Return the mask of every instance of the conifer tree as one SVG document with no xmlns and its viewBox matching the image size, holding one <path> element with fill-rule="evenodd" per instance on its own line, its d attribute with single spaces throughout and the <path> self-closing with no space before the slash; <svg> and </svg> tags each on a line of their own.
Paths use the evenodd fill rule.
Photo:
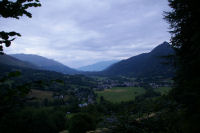
<svg viewBox="0 0 200 133">
<path fill-rule="evenodd" d="M 176 61 L 177 71 L 175 79 L 175 87 L 172 92 L 172 96 L 176 101 L 179 104 L 186 110 L 184 118 L 186 120 L 187 126 L 185 126 L 189 130 L 185 130 L 185 132 L 197 132 L 199 127 L 197 123 L 200 118 L 199 111 L 200 113 L 200 21 L 199 17 L 200 13 L 199 2 L 198 0 L 169 0 L 169 5 L 172 9 L 172 11 L 166 13 L 165 19 L 169 22 L 171 30 L 171 36 L 172 34 L 171 41 L 172 45 L 176 51 Z"/>
</svg>

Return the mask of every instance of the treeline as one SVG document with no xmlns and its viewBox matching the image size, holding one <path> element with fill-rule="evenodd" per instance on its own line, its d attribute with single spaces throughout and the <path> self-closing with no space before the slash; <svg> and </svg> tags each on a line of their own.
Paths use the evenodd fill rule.
<svg viewBox="0 0 200 133">
<path fill-rule="evenodd" d="M 57 133 L 63 130 L 67 130 L 71 133 L 84 133 L 87 131 L 94 130 L 98 128 L 107 128 L 110 132 L 114 132 L 118 131 L 119 133 L 124 130 L 124 126 L 118 126 L 125 124 L 123 123 L 130 124 L 132 123 L 126 122 L 126 116 L 130 116 L 132 122 L 136 120 L 136 119 L 144 116 L 149 113 L 157 112 L 155 105 L 159 105 L 155 99 L 162 97 L 156 93 L 152 90 L 148 89 L 144 95 L 137 97 L 135 101 L 124 103 L 118 104 L 114 104 L 107 101 L 101 96 L 99 103 L 90 104 L 84 107 L 79 107 L 78 105 L 80 102 L 75 95 L 71 95 L 67 102 L 63 102 L 63 99 L 57 99 L 50 103 L 47 99 L 39 103 L 38 102 L 28 98 L 27 96 L 33 83 L 16 86 L 14 79 L 19 77 L 21 72 L 13 72 L 1 79 L 0 87 L 1 105 L 0 111 L 1 115 L 0 120 L 0 132 L 8 133 L 15 132 L 37 133 L 41 133 L 48 132 Z M 127 130 L 133 130 L 131 128 Z M 77 92 L 81 92 L 80 90 Z M 131 127 L 131 125 L 127 125 Z"/>
<path fill-rule="evenodd" d="M 11 72 L 13 72 L 17 71 L 21 72 L 21 75 L 14 79 L 17 85 L 31 82 L 38 82 L 38 84 L 45 85 L 49 86 L 50 88 L 45 89 L 47 90 L 51 90 L 56 89 L 54 90 L 58 91 L 62 88 L 67 89 L 71 89 L 83 87 L 88 88 L 96 87 L 96 82 L 94 79 L 87 77 L 83 75 L 66 75 L 59 73 L 51 71 L 47 71 L 39 70 L 29 69 L 18 67 L 6 65 L 1 64 L 0 67 L 0 71 L 1 73 L 0 78 L 2 78 L 7 75 Z M 44 89 L 44 87 L 39 87 L 36 89 Z M 57 86 L 59 87 L 53 86 L 55 82 Z M 58 85 L 63 86 L 61 87 L 60 88 Z M 50 86 L 52 85 L 52 87 Z"/>
</svg>

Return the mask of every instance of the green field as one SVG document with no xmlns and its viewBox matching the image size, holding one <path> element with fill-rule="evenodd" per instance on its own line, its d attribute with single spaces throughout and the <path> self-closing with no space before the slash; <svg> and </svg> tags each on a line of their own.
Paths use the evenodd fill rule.
<svg viewBox="0 0 200 133">
<path fill-rule="evenodd" d="M 32 89 L 30 93 L 29 92 L 29 96 L 37 98 L 39 100 L 45 100 L 43 99 L 53 100 L 53 92 L 52 91 L 48 91 L 38 90 Z"/>
<path fill-rule="evenodd" d="M 156 92 L 162 93 L 160 94 L 162 95 L 167 95 L 172 88 L 166 87 L 160 87 L 153 90 Z"/>
<path fill-rule="evenodd" d="M 32 89 L 29 94 L 28 96 L 31 97 L 37 98 L 35 99 L 40 101 L 46 99 L 47 99 L 51 101 L 53 101 L 54 100 L 53 95 L 53 91 L 48 91 L 40 90 Z M 65 95 L 64 98 L 64 100 L 68 100 L 69 97 Z"/>
<path fill-rule="evenodd" d="M 94 92 L 97 94 L 97 101 L 99 101 L 100 97 L 103 96 L 105 100 L 107 100 L 113 103 L 119 103 L 123 101 L 125 102 L 128 101 L 134 100 L 136 96 L 138 96 L 145 93 L 145 89 L 138 87 L 114 87 L 114 88 L 103 90 L 105 91 L 98 91 Z"/>
</svg>

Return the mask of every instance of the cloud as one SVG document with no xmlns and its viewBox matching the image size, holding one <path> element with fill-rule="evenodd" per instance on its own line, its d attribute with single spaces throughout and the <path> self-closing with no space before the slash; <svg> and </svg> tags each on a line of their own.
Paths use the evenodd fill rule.
<svg viewBox="0 0 200 133">
<path fill-rule="evenodd" d="M 71 67 L 78 67 L 100 61 L 114 59 L 124 59 L 141 53 L 150 51 L 154 47 L 164 41 L 168 41 L 170 37 L 168 30 L 168 24 L 163 19 L 163 11 L 168 11 L 169 9 L 167 1 L 149 0 L 56 0 L 58 1 L 50 0 L 46 1 L 42 1 L 42 8 L 32 8 L 31 11 L 34 17 L 31 19 L 23 17 L 19 20 L 11 19 L 1 19 L 0 24 L 0 28 L 6 31 L 10 31 L 13 30 L 21 33 L 22 37 L 16 39 L 12 46 L 6 49 L 6 53 L 19 53 L 36 54 L 57 60 Z"/>
</svg>

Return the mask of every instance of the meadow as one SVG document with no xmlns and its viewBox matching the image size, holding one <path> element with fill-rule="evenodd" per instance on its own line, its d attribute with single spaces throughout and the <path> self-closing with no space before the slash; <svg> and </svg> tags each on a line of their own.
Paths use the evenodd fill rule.
<svg viewBox="0 0 200 133">
<path fill-rule="evenodd" d="M 155 88 L 154 91 L 157 92 L 161 93 L 161 95 L 167 95 L 172 88 L 168 87 L 158 87 L 160 88 Z"/>
<path fill-rule="evenodd" d="M 105 100 L 107 100 L 113 103 L 117 103 L 130 101 L 135 99 L 135 97 L 141 95 L 145 93 L 145 89 L 140 87 L 113 87 L 115 88 L 107 89 L 106 89 L 102 91 L 98 91 L 94 92 L 97 94 L 97 101 L 99 101 L 101 96 L 103 96 Z"/>
<path fill-rule="evenodd" d="M 32 89 L 30 93 L 29 94 L 30 97 L 33 97 L 38 99 L 39 100 L 45 100 L 43 99 L 53 100 L 53 92 L 51 91 L 46 91 L 40 90 Z"/>
</svg>

